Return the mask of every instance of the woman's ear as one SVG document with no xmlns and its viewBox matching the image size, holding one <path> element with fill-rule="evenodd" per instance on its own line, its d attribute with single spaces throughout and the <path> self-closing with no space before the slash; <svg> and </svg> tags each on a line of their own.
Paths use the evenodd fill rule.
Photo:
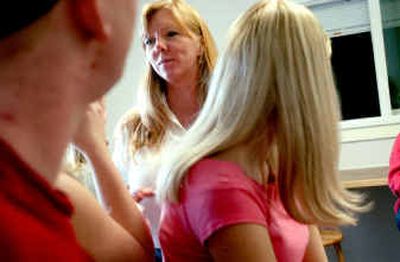
<svg viewBox="0 0 400 262">
<path fill-rule="evenodd" d="M 102 0 L 74 0 L 72 6 L 73 4 L 73 13 L 77 19 L 78 25 L 82 31 L 87 37 L 94 38 L 101 41 L 104 41 L 108 39 L 110 35 L 111 27 L 107 22 L 104 16 L 103 16 L 99 1 Z"/>
<path fill-rule="evenodd" d="M 201 58 L 204 54 L 205 45 L 204 40 L 202 37 L 199 37 L 198 40 L 198 57 Z"/>
</svg>

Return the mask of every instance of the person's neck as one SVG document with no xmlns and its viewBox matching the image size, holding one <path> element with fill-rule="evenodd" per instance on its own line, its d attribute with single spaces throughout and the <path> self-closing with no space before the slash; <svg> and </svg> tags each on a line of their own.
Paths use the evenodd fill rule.
<svg viewBox="0 0 400 262">
<path fill-rule="evenodd" d="M 39 65 L 16 64 L 12 66 L 0 65 L 0 135 L 18 154 L 24 161 L 49 182 L 53 183 L 58 175 L 65 148 L 69 142 L 76 127 L 79 122 L 81 113 L 84 109 L 77 106 L 80 102 L 76 101 L 71 88 L 66 87 L 67 82 L 71 84 L 61 72 L 65 72 L 56 66 L 43 68 Z"/>
<path fill-rule="evenodd" d="M 254 154 L 254 150 L 246 144 L 240 144 L 216 154 L 212 155 L 212 158 L 219 160 L 227 161 L 232 162 L 240 166 L 245 174 L 260 183 L 262 183 L 262 180 L 267 181 L 269 175 L 269 171 L 268 167 L 266 163 L 262 166 L 256 161 L 257 157 Z"/>
<path fill-rule="evenodd" d="M 168 105 L 179 121 L 183 127 L 188 128 L 196 117 L 200 107 L 197 92 L 198 87 L 196 81 L 184 81 L 176 85 L 168 84 L 167 91 L 167 101 Z"/>
</svg>

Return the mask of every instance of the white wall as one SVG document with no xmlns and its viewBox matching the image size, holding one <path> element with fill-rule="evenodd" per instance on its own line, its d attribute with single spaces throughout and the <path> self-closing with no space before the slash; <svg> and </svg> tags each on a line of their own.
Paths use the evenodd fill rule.
<svg viewBox="0 0 400 262">
<path fill-rule="evenodd" d="M 366 168 L 388 166 L 389 153 L 393 142 L 393 138 L 389 138 L 387 139 L 377 139 L 373 140 L 356 142 L 346 143 L 342 143 L 341 147 L 340 164 L 340 169 L 346 170 L 349 169 L 353 169 Z"/>
<path fill-rule="evenodd" d="M 138 30 L 136 29 L 133 38 L 132 45 L 127 58 L 123 75 L 120 80 L 107 95 L 107 108 L 108 120 L 106 130 L 109 138 L 111 138 L 116 123 L 123 113 L 134 105 L 137 87 L 143 74 L 145 62 L 144 61 L 144 57 L 140 43 L 140 38 Z M 137 17 L 136 27 L 138 29 L 139 18 Z"/>
<path fill-rule="evenodd" d="M 347 130 L 342 134 L 343 140 L 340 161 L 340 169 L 352 169 L 387 166 L 392 143 L 395 135 L 400 129 L 400 125 L 394 125 L 385 128 L 386 132 L 379 136 L 370 136 L 376 132 L 383 132 L 375 128 L 359 130 Z M 138 26 L 137 27 L 131 51 L 128 57 L 125 72 L 121 80 L 107 97 L 108 115 L 107 135 L 111 136 L 113 128 L 119 118 L 126 110 L 134 105 L 135 99 L 136 89 L 140 83 L 144 68 L 144 55 L 141 48 Z M 237 16 L 244 10 L 252 4 L 256 2 L 255 0 L 188 0 L 186 1 L 195 7 L 208 23 L 217 43 L 220 50 L 225 42 L 226 33 L 230 25 Z M 142 0 L 139 3 L 139 14 L 143 4 L 150 1 Z M 138 17 L 137 26 L 141 18 Z M 368 135 L 363 137 L 363 132 Z"/>
</svg>

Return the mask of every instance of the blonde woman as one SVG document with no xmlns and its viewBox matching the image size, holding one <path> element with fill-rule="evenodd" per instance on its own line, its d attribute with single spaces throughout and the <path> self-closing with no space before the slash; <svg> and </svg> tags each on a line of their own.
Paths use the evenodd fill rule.
<svg viewBox="0 0 400 262">
<path fill-rule="evenodd" d="M 176 1 L 162 0 L 149 3 L 142 10 L 143 38 L 143 46 L 148 64 L 145 80 L 139 91 L 139 108 L 131 110 L 125 114 L 116 130 L 114 142 L 114 153 L 113 157 L 121 173 L 127 180 L 132 193 L 143 208 L 143 213 L 151 223 L 155 245 L 159 247 L 157 234 L 160 214 L 160 209 L 154 198 L 155 181 L 158 168 L 159 152 L 168 138 L 178 135 L 190 126 L 203 102 L 207 89 L 207 83 L 214 65 L 216 57 L 216 48 L 214 42 L 205 22 L 193 8 L 183 1 Z"/>
<path fill-rule="evenodd" d="M 327 46 L 327 38 L 315 16 L 305 7 L 283 0 L 269 0 L 256 3 L 238 19 L 232 27 L 228 43 L 221 59 L 217 64 L 204 105 L 192 127 L 176 142 L 167 149 L 158 179 L 157 192 L 164 203 L 160 232 L 160 239 L 166 261 L 306 261 L 327 261 L 316 224 L 355 224 L 354 212 L 362 210 L 360 197 L 345 190 L 338 181 L 338 135 L 337 124 L 339 120 L 338 103 L 330 63 L 330 50 Z"/>
</svg>

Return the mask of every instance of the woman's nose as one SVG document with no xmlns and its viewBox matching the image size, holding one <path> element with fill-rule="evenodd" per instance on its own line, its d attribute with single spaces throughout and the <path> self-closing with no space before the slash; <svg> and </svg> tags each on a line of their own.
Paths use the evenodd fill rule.
<svg viewBox="0 0 400 262">
<path fill-rule="evenodd" d="M 162 37 L 158 36 L 157 38 L 156 36 L 155 42 L 156 40 L 155 45 L 155 49 L 158 51 L 163 51 L 167 49 L 167 45 L 165 39 Z"/>
</svg>

